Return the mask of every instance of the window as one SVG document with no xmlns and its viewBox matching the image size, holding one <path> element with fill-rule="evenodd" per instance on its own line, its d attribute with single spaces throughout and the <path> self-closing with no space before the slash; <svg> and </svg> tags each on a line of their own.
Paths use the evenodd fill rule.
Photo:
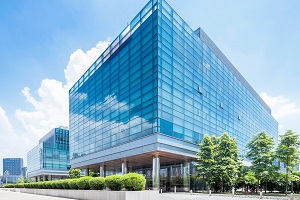
<svg viewBox="0 0 300 200">
<path fill-rule="evenodd" d="M 199 85 L 198 88 L 198 93 L 203 94 L 202 89 Z"/>
</svg>

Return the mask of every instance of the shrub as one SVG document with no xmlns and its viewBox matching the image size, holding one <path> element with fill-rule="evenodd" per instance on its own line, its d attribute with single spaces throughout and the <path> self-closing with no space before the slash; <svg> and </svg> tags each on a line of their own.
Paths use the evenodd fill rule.
<svg viewBox="0 0 300 200">
<path fill-rule="evenodd" d="M 24 188 L 29 188 L 29 183 L 24 183 Z"/>
<path fill-rule="evenodd" d="M 79 169 L 70 169 L 68 173 L 69 174 L 69 178 L 73 179 L 74 178 L 80 178 L 81 176 L 81 170 Z"/>
<path fill-rule="evenodd" d="M 70 189 L 69 183 L 70 179 L 64 179 L 66 180 L 62 180 L 62 185 L 64 189 Z"/>
<path fill-rule="evenodd" d="M 31 188 L 38 188 L 39 182 L 32 182 L 30 185 Z"/>
<path fill-rule="evenodd" d="M 44 185 L 45 189 L 52 189 L 52 181 L 48 181 L 44 182 Z"/>
<path fill-rule="evenodd" d="M 86 177 L 82 177 L 77 180 L 77 183 L 78 189 L 83 189 L 85 190 L 90 189 L 89 180 L 90 180 L 93 178 L 89 176 L 84 176 Z"/>
<path fill-rule="evenodd" d="M 45 185 L 44 182 L 37 182 L 37 188 L 41 189 L 45 189 Z"/>
<path fill-rule="evenodd" d="M 8 188 L 14 188 L 16 186 L 13 184 L 7 184 L 3 187 Z"/>
<path fill-rule="evenodd" d="M 133 173 L 130 173 L 123 175 L 123 180 L 124 186 L 127 190 L 132 191 L 138 191 L 142 190 L 146 183 L 146 179 L 141 174 Z"/>
<path fill-rule="evenodd" d="M 56 181 L 51 181 L 51 185 L 52 189 L 57 189 L 56 184 L 57 181 L 55 180 Z"/>
<path fill-rule="evenodd" d="M 56 182 L 55 180 L 55 185 L 57 189 L 64 189 L 63 184 L 63 180 L 57 180 Z"/>
<path fill-rule="evenodd" d="M 72 179 L 69 181 L 69 185 L 70 189 L 78 189 L 77 182 L 78 179 Z"/>
<path fill-rule="evenodd" d="M 95 190 L 103 190 L 105 185 L 105 178 L 103 177 L 95 177 L 97 178 L 93 178 L 89 180 L 90 189 Z"/>
<path fill-rule="evenodd" d="M 24 188 L 24 183 L 17 183 L 19 184 L 15 184 L 15 188 Z"/>
<path fill-rule="evenodd" d="M 105 178 L 105 185 L 111 190 L 120 191 L 123 187 L 123 177 L 118 175 L 112 175 Z"/>
</svg>

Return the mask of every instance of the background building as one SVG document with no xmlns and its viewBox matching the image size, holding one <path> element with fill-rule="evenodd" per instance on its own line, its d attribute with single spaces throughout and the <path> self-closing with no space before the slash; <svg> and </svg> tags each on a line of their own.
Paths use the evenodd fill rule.
<svg viewBox="0 0 300 200">
<path fill-rule="evenodd" d="M 3 161 L 3 171 L 2 182 L 5 183 L 6 183 L 6 178 L 4 175 L 6 170 L 7 172 L 8 170 L 9 175 L 7 178 L 7 182 L 10 183 L 16 183 L 18 179 L 22 176 L 23 160 L 23 158 L 4 158 Z"/>
<path fill-rule="evenodd" d="M 271 110 L 243 77 L 204 32 L 201 28 L 194 31 L 182 19 L 164 0 L 151 0 L 128 25 L 69 91 L 70 97 L 70 137 L 71 167 L 98 170 L 101 176 L 105 176 L 115 173 L 125 173 L 133 171 L 145 174 L 147 181 L 146 188 L 169 190 L 176 185 L 178 190 L 190 190 L 190 173 L 195 173 L 194 163 L 199 144 L 205 134 L 220 136 L 225 131 L 237 139 L 238 145 L 241 150 L 241 156 L 245 155 L 245 146 L 254 133 L 264 130 L 278 141 L 278 124 L 271 114 Z"/>
<path fill-rule="evenodd" d="M 27 167 L 23 167 L 22 170 L 22 175 L 21 173 L 22 177 L 27 178 Z"/>
<path fill-rule="evenodd" d="M 3 161 L 3 175 L 5 171 L 8 171 L 10 175 L 21 175 L 23 166 L 23 158 L 4 158 Z"/>
<path fill-rule="evenodd" d="M 52 180 L 64 178 L 68 176 L 68 170 L 70 169 L 69 148 L 69 130 L 63 127 L 58 128 L 54 128 L 42 138 L 39 141 L 38 145 L 28 152 L 27 157 L 27 172 L 28 178 L 33 178 L 37 181 L 44 180 L 42 181 L 48 180 Z"/>
</svg>

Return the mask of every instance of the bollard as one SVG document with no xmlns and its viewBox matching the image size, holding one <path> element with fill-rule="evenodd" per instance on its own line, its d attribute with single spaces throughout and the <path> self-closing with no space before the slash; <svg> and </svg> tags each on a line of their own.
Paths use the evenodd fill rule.
<svg viewBox="0 0 300 200">
<path fill-rule="evenodd" d="M 162 193 L 162 189 L 160 189 L 161 194 Z"/>
<path fill-rule="evenodd" d="M 176 193 L 176 186 L 174 186 L 174 193 Z"/>
<path fill-rule="evenodd" d="M 209 189 L 209 196 L 211 196 L 211 189 Z"/>
<path fill-rule="evenodd" d="M 294 200 L 294 194 L 292 193 L 290 193 L 290 200 Z"/>
<path fill-rule="evenodd" d="M 260 192 L 260 199 L 264 198 L 263 197 L 263 194 L 261 190 Z"/>
<path fill-rule="evenodd" d="M 190 189 L 190 194 L 193 195 L 193 191 L 191 190 Z"/>
<path fill-rule="evenodd" d="M 235 191 L 233 187 L 232 189 L 232 196 L 236 195 L 235 194 Z"/>
</svg>

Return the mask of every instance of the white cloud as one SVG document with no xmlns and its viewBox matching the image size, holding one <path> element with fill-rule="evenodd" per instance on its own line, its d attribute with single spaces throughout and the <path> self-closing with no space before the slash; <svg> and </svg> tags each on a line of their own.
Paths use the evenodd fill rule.
<svg viewBox="0 0 300 200">
<path fill-rule="evenodd" d="M 64 71 L 66 80 L 67 82 L 67 88 L 70 89 L 73 85 L 83 74 L 100 55 L 108 46 L 111 43 L 108 41 L 100 41 L 96 46 L 96 47 L 89 50 L 85 53 L 80 49 L 76 50 L 75 52 L 71 54 L 70 59 L 66 68 Z"/>
<path fill-rule="evenodd" d="M 272 96 L 264 92 L 259 95 L 262 97 L 265 102 L 269 105 L 272 111 L 272 114 L 279 124 L 279 134 L 283 134 L 286 130 L 290 129 L 299 133 L 300 133 L 300 125 L 299 121 L 300 117 L 300 105 L 283 96 Z"/>
<path fill-rule="evenodd" d="M 65 84 L 59 81 L 52 79 L 46 79 L 42 80 L 41 85 L 37 91 L 37 97 L 34 97 L 28 87 L 24 87 L 22 93 L 28 102 L 33 106 L 33 110 L 25 110 L 17 109 L 15 113 L 16 116 L 23 125 L 27 133 L 33 134 L 39 138 L 41 137 L 53 128 L 61 125 L 66 126 L 69 124 L 69 112 L 68 91 L 73 84 L 77 81 L 90 66 L 101 54 L 109 45 L 109 41 L 101 41 L 93 48 L 84 53 L 80 48 L 71 54 L 68 64 L 64 70 L 66 82 Z M 83 94 L 81 98 L 85 99 L 87 95 Z"/>
<path fill-rule="evenodd" d="M 25 158 L 26 155 L 25 148 L 30 145 L 30 140 L 22 135 L 16 135 L 15 131 L 5 111 L 1 106 L 0 109 L 0 136 L 1 140 L 0 157 L 0 174 L 2 174 L 2 158 L 13 157 L 21 157 Z"/>
</svg>

